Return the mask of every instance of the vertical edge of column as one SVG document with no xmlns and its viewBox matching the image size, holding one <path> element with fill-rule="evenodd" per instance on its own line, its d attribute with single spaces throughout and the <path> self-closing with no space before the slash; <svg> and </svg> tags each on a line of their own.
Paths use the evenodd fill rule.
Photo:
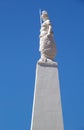
<svg viewBox="0 0 84 130">
<path fill-rule="evenodd" d="M 35 77 L 35 82 L 34 91 L 33 96 L 34 94 L 33 98 L 33 102 L 32 111 L 31 121 L 30 130 L 32 130 L 33 126 L 33 122 L 34 112 L 35 98 L 36 92 L 36 87 L 37 77 L 38 65 L 39 64 L 36 64 L 36 68 Z"/>
</svg>

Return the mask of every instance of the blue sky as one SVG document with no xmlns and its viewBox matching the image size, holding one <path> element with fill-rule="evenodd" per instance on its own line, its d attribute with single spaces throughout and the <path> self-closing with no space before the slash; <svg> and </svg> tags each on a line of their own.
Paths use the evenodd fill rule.
<svg viewBox="0 0 84 130">
<path fill-rule="evenodd" d="M 45 0 L 34 1 L 32 0 L 0 0 L 0 130 L 29 130 L 30 128 L 32 110 L 33 96 L 34 91 L 35 73 L 36 65 L 37 61 L 40 57 L 40 54 L 38 50 L 39 46 L 39 32 L 40 28 L 39 15 L 39 8 L 47 10 L 53 26 L 54 36 L 56 40 L 57 52 L 58 52 L 55 61 L 57 61 L 59 65 L 59 73 L 60 85 L 62 101 L 64 124 L 65 130 L 84 130 L 84 0 Z"/>
</svg>

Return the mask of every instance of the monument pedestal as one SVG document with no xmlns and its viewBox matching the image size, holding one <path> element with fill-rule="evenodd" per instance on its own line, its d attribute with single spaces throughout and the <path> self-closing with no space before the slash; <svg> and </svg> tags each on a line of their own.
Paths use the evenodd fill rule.
<svg viewBox="0 0 84 130">
<path fill-rule="evenodd" d="M 56 64 L 55 65 L 51 65 L 41 64 L 37 63 L 36 72 L 36 77 L 35 86 L 34 97 L 33 106 L 32 117 L 31 126 L 31 130 L 62 130 L 64 129 L 63 126 L 62 109 L 61 106 L 60 89 L 59 84 L 58 72 L 58 68 Z"/>
</svg>

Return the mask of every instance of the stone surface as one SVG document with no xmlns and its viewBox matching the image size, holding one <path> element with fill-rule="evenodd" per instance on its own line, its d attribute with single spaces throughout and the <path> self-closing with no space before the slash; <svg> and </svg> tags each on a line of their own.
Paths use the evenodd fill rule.
<svg viewBox="0 0 84 130">
<path fill-rule="evenodd" d="M 47 59 L 49 59 L 53 60 L 56 54 L 56 45 L 54 39 L 52 28 L 52 26 L 49 18 L 48 15 L 47 11 L 42 11 L 42 13 L 40 17 L 41 17 L 42 22 L 41 22 L 40 37 L 40 45 L 39 50 L 41 54 L 41 58 L 40 61 L 47 61 Z"/>
<path fill-rule="evenodd" d="M 34 97 L 33 106 L 32 117 L 31 126 L 31 130 L 61 130 L 65 129 L 63 128 L 63 124 L 62 111 L 61 104 L 60 91 L 58 75 L 58 69 L 57 64 L 56 62 L 54 66 L 49 64 L 50 65 L 45 64 L 41 64 L 41 66 L 38 62 L 37 64 L 36 71 L 36 77 L 35 86 Z"/>
</svg>

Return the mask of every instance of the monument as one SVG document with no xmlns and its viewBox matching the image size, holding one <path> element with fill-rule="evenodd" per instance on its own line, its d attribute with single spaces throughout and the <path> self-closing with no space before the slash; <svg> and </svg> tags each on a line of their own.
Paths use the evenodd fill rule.
<svg viewBox="0 0 84 130">
<path fill-rule="evenodd" d="M 39 35 L 40 41 L 40 45 L 39 50 L 41 54 L 41 57 L 37 63 L 36 70 L 36 75 L 35 86 L 34 95 L 33 106 L 32 115 L 31 126 L 31 130 L 64 130 L 63 124 L 62 109 L 61 104 L 60 89 L 59 85 L 58 70 L 58 64 L 54 60 L 56 53 L 56 46 L 52 29 L 52 27 L 50 19 L 49 19 L 47 11 L 42 11 L 41 14 L 41 22 L 40 37 Z"/>
</svg>

